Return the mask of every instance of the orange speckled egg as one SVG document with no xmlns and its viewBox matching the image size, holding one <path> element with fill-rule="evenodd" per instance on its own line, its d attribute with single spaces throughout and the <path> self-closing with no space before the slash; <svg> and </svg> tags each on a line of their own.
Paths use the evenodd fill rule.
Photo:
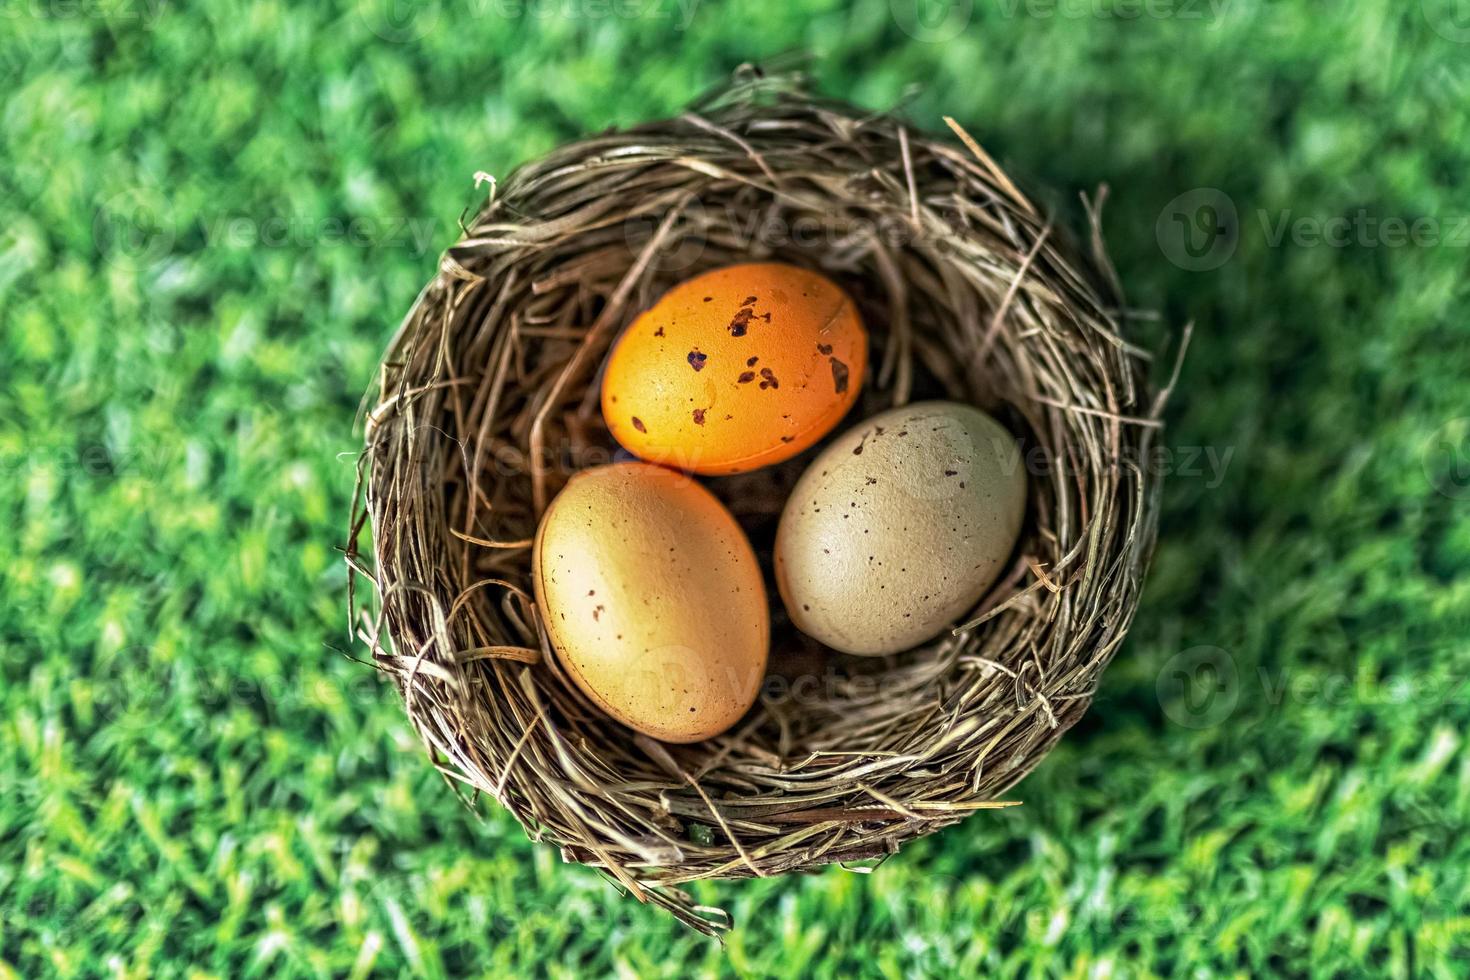
<svg viewBox="0 0 1470 980">
<path fill-rule="evenodd" d="M 616 343 L 607 364 L 602 387 L 602 411 L 611 432 L 621 445 L 642 459 L 714 476 L 741 473 L 789 459 L 817 442 L 839 422 L 858 397 L 867 361 L 867 334 L 852 300 L 834 283 L 818 273 L 779 263 L 752 263 L 716 269 L 675 286 L 635 320 Z"/>
</svg>

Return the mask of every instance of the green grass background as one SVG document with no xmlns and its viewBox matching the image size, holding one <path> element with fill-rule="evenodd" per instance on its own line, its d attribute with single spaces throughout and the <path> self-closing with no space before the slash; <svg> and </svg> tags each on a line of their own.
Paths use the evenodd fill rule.
<svg viewBox="0 0 1470 980">
<path fill-rule="evenodd" d="M 155 0 L 15 0 L 0 8 L 0 672 L 0 973 L 17 976 L 714 975 L 1326 975 L 1463 976 L 1470 967 L 1470 753 L 1470 335 L 1465 318 L 1470 250 L 1470 21 L 1451 2 L 1199 0 L 959 0 L 917 21 L 912 0 L 807 3 L 458 0 L 161 4 Z M 393 694 L 347 658 L 341 540 L 358 440 L 352 417 L 389 334 L 475 201 L 474 172 L 499 173 L 576 135 L 673 112 L 742 61 L 806 49 L 819 90 L 883 108 L 919 84 L 909 115 L 931 129 L 948 112 L 1073 216 L 1075 193 L 1108 182 L 1107 235 L 1133 303 L 1199 326 L 1169 418 L 1172 455 L 1158 561 L 1133 632 L 1087 719 L 1014 795 L 1025 802 L 912 845 L 870 877 L 848 872 L 698 888 L 738 921 L 724 948 L 689 933 L 527 839 L 491 804 L 481 820 L 462 808 L 422 756 Z M 1194 188 L 1235 208 L 1239 234 L 1192 272 L 1169 203 Z M 1384 219 L 1421 220 L 1419 243 L 1397 244 L 1371 230 Z M 1354 220 L 1348 240 L 1313 244 L 1310 229 L 1334 217 Z"/>
</svg>

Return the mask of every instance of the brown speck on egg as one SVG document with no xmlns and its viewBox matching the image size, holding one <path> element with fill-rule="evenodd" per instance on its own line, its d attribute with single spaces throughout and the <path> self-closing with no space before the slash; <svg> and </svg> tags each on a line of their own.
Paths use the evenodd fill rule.
<svg viewBox="0 0 1470 980">
<path fill-rule="evenodd" d="M 756 315 L 752 307 L 743 306 L 736 313 L 730 322 L 729 329 L 732 337 L 741 337 L 746 335 L 751 319 L 762 319 L 768 323 L 772 320 L 770 312 L 760 315 Z"/>
<path fill-rule="evenodd" d="M 944 476 L 951 477 L 957 475 L 958 471 L 954 470 L 944 470 Z"/>
<path fill-rule="evenodd" d="M 747 359 L 746 364 L 748 367 L 752 367 L 758 362 L 759 358 L 758 356 L 753 356 Z"/>
<path fill-rule="evenodd" d="M 761 368 L 760 373 L 762 380 L 760 384 L 760 389 L 764 390 L 768 388 L 775 389 L 779 388 L 779 384 L 778 380 L 770 368 Z"/>
<path fill-rule="evenodd" d="M 646 433 L 647 431 L 646 427 L 640 418 L 634 416 L 631 421 L 635 429 L 641 433 Z"/>
<path fill-rule="evenodd" d="M 833 350 L 833 345 L 818 343 L 816 346 L 820 354 L 825 355 L 831 355 Z"/>
<path fill-rule="evenodd" d="M 687 359 L 691 367 L 697 372 L 703 369 L 709 356 L 695 348 L 688 353 Z"/>
<path fill-rule="evenodd" d="M 780 437 L 781 442 L 785 443 L 789 443 L 795 441 L 795 436 L 784 435 Z"/>
<path fill-rule="evenodd" d="M 665 331 L 663 326 L 661 326 L 654 332 L 653 336 L 658 337 L 665 337 Z"/>
<path fill-rule="evenodd" d="M 593 613 L 594 622 L 600 619 L 600 614 L 606 607 L 600 604 L 594 608 Z"/>
<path fill-rule="evenodd" d="M 845 363 L 834 357 L 829 357 L 836 393 L 841 394 L 847 392 L 849 381 L 849 369 Z"/>
<path fill-rule="evenodd" d="M 699 408 L 693 410 L 692 415 L 694 423 L 701 426 L 705 424 L 705 417 L 706 409 Z"/>
<path fill-rule="evenodd" d="M 756 376 L 754 371 L 745 371 L 740 374 L 737 379 L 737 383 L 742 384 L 750 383 Z"/>
</svg>

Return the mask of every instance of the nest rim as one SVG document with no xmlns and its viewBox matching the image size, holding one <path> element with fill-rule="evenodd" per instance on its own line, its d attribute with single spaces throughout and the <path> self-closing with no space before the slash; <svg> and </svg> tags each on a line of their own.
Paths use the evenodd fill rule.
<svg viewBox="0 0 1470 980">
<path fill-rule="evenodd" d="M 510 811 L 532 839 L 547 842 L 706 935 L 730 927 L 725 912 L 698 904 L 684 885 L 701 879 L 759 877 L 886 857 L 978 810 L 1012 805 L 1002 798 L 1081 716 L 1132 620 L 1156 535 L 1160 475 L 1147 465 L 1179 367 L 1161 389 L 1148 384 L 1150 354 L 1126 340 L 1127 308 L 1101 243 L 1100 199 L 1086 203 L 1093 254 L 1081 251 L 952 119 L 959 145 L 916 132 L 899 117 L 810 96 L 801 77 L 746 70 L 680 115 L 566 144 L 496 182 L 400 325 L 383 358 L 378 392 L 371 392 L 348 536 L 349 616 L 375 667 L 391 677 L 435 766 L 467 801 L 485 792 Z M 598 414 L 594 373 L 620 330 L 676 279 L 734 261 L 792 261 L 827 273 L 858 299 L 872 338 L 862 399 L 839 427 L 934 390 L 993 414 L 1039 454 L 1046 472 L 1031 471 L 1025 526 L 1011 565 L 964 623 L 907 653 L 875 659 L 832 655 L 837 673 L 809 700 L 762 698 L 734 730 L 695 745 L 665 745 L 621 727 L 595 710 L 558 665 L 539 624 L 528 572 L 537 520 L 570 472 L 616 458 Z M 817 247 L 741 238 L 735 220 L 751 213 L 823 229 Z M 783 464 L 797 476 L 826 441 Z M 764 499 L 735 477 L 724 497 Z M 374 599 L 358 608 L 357 576 L 367 580 Z"/>
</svg>

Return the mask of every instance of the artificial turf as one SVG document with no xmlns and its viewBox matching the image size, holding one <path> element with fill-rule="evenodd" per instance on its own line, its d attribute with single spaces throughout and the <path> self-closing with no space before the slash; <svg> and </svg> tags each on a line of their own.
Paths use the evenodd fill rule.
<svg viewBox="0 0 1470 980">
<path fill-rule="evenodd" d="M 322 4 L 61 0 L 8 4 L 0 23 L 0 700 L 0 973 L 17 976 L 716 975 L 1465 975 L 1469 971 L 1470 673 L 1470 193 L 1470 24 L 1450 1 L 1266 2 L 1255 0 L 866 0 L 804 4 L 572 0 Z M 1074 223 L 1076 192 L 1110 185 L 1105 230 L 1132 303 L 1175 325 L 1195 320 L 1194 345 L 1168 416 L 1169 477 L 1157 564 L 1133 631 L 1087 718 L 1013 795 L 1024 801 L 912 845 L 869 876 L 848 871 L 696 888 L 738 923 L 723 946 L 693 935 L 527 839 L 491 802 L 470 814 L 424 759 L 393 693 L 349 658 L 340 545 L 353 481 L 354 413 L 393 327 L 484 190 L 473 183 L 577 135 L 674 112 L 741 61 L 807 50 L 818 90 L 884 108 L 918 87 L 906 112 L 928 129 L 952 114 Z"/>
</svg>

